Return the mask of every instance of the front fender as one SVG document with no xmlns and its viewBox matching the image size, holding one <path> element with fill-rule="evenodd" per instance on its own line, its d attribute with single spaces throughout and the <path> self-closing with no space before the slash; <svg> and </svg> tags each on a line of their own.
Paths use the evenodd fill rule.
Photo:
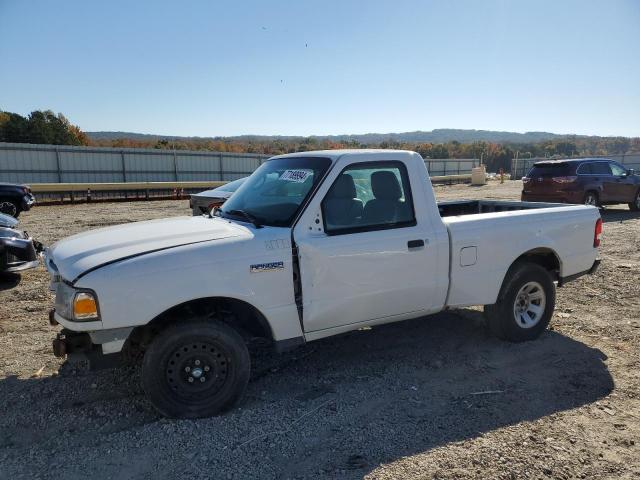
<svg viewBox="0 0 640 480">
<path fill-rule="evenodd" d="M 177 305 L 201 298 L 222 297 L 240 300 L 254 306 L 268 321 L 276 341 L 302 335 L 301 328 L 294 300 L 291 250 L 287 249 L 276 249 L 270 250 L 256 249 L 254 240 L 225 239 L 205 243 L 188 245 L 143 255 L 104 266 L 80 278 L 75 286 L 95 290 L 100 303 L 102 320 L 104 329 L 110 329 L 145 325 L 162 313 Z M 282 268 L 265 271 L 252 272 L 251 264 L 282 263 Z"/>
</svg>

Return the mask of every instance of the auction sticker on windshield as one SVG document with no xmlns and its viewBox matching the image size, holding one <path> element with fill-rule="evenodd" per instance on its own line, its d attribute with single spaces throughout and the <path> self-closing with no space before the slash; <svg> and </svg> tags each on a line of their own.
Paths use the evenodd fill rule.
<svg viewBox="0 0 640 480">
<path fill-rule="evenodd" d="M 298 183 L 304 183 L 311 173 L 310 171 L 302 170 L 285 170 L 279 179 L 282 180 L 290 181 Z"/>
</svg>

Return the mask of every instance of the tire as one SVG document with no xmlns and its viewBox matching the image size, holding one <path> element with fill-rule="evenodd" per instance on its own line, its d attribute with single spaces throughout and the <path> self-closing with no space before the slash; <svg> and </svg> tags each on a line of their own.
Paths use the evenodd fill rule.
<svg viewBox="0 0 640 480">
<path fill-rule="evenodd" d="M 150 403 L 163 415 L 168 417 L 189 419 L 213 416 L 230 408 L 240 400 L 246 388 L 250 373 L 250 358 L 245 342 L 238 332 L 227 325 L 217 321 L 190 321 L 166 328 L 152 341 L 143 358 L 142 373 L 143 388 Z"/>
<path fill-rule="evenodd" d="M 630 210 L 633 211 L 640 211 L 640 189 L 639 189 L 635 196 L 634 201 L 629 203 L 628 205 Z"/>
<path fill-rule="evenodd" d="M 594 191 L 589 191 L 587 192 L 586 192 L 583 200 L 583 204 L 588 205 L 592 205 L 597 207 L 600 208 L 600 202 L 598 193 Z"/>
<path fill-rule="evenodd" d="M 537 264 L 526 262 L 518 262 L 510 268 L 504 280 L 496 304 L 485 306 L 485 314 L 489 328 L 496 337 L 513 342 L 520 342 L 532 340 L 539 337 L 549 324 L 555 307 L 555 285 L 549 272 Z M 534 312 L 533 306 L 537 307 L 538 312 Z"/>
<path fill-rule="evenodd" d="M 13 201 L 9 199 L 0 199 L 0 213 L 12 216 L 17 219 L 20 213 L 20 209 L 18 205 Z"/>
</svg>

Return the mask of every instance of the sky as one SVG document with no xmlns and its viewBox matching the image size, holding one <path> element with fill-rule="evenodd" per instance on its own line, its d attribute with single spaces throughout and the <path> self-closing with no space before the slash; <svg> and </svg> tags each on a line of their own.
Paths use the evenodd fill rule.
<svg viewBox="0 0 640 480">
<path fill-rule="evenodd" d="M 450 128 L 635 136 L 640 136 L 640 0 L 512 0 L 385 1 L 379 0 L 148 1 L 0 0 L 0 110 L 24 114 L 40 108 L 61 112 L 85 131 L 121 131 L 188 136 L 223 136 L 243 134 L 312 135 L 398 132 Z"/>
</svg>

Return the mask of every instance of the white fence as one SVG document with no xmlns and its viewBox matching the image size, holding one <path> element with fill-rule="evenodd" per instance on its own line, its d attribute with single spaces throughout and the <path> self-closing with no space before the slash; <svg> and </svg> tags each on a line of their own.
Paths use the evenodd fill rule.
<svg viewBox="0 0 640 480">
<path fill-rule="evenodd" d="M 201 181 L 230 181 L 249 175 L 269 156 L 246 153 L 240 154 L 220 152 L 148 149 L 88 147 L 0 143 L 0 182 L 20 183 L 104 183 Z M 472 168 L 479 165 L 479 159 L 427 159 L 425 162 L 432 176 L 470 174 Z"/>
<path fill-rule="evenodd" d="M 239 154 L 220 152 L 144 149 L 127 149 L 0 143 L 0 182 L 21 183 L 92 183 L 194 181 L 229 181 L 246 176 L 253 172 L 268 155 L 250 154 Z"/>
</svg>

